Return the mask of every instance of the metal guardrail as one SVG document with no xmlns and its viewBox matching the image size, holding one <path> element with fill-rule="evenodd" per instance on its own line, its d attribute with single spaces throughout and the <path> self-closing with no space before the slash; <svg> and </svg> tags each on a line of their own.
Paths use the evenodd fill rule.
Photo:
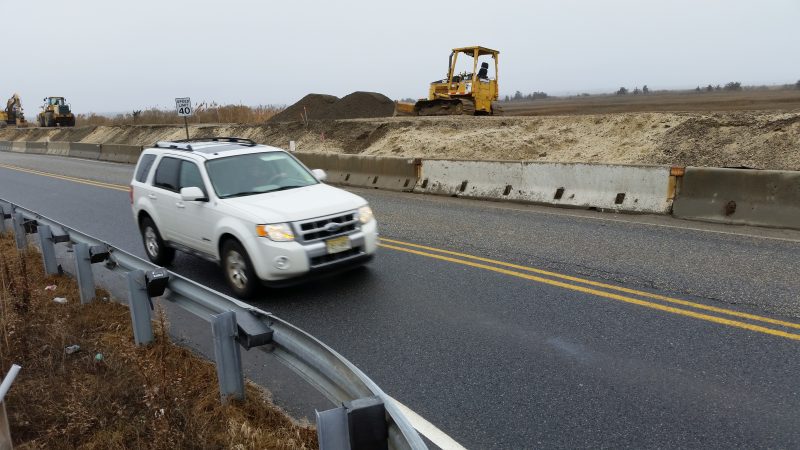
<svg viewBox="0 0 800 450">
<path fill-rule="evenodd" d="M 215 328 L 222 327 L 227 315 L 234 315 L 239 329 L 233 329 L 237 343 L 246 348 L 257 348 L 270 353 L 313 386 L 336 405 L 344 405 L 341 409 L 357 408 L 368 398 L 379 399 L 385 411 L 387 442 L 391 449 L 427 449 L 426 445 L 395 402 L 359 369 L 328 346 L 302 330 L 271 314 L 199 284 L 173 272 L 168 272 L 169 277 L 162 298 L 211 323 Z M 76 245 L 76 257 L 79 247 L 83 248 L 86 263 L 103 261 L 107 270 L 126 273 L 132 291 L 136 289 L 136 278 L 141 277 L 143 272 L 166 271 L 151 263 L 91 236 L 0 198 L 0 234 L 5 230 L 5 218 L 13 218 L 15 235 L 37 232 L 40 228 L 40 243 L 49 241 L 53 243 L 70 241 Z M 221 388 L 224 398 L 223 372 L 231 367 L 220 367 L 220 347 L 215 344 Z M 135 313 L 135 294 L 130 292 L 132 317 Z M 351 423 L 350 443 L 354 448 L 360 446 L 354 441 Z M 348 430 L 339 429 L 332 433 L 347 436 Z M 329 440 L 320 434 L 321 446 Z M 349 448 L 331 444 L 327 448 Z M 317 428 L 330 429 L 330 423 Z M 50 253 L 43 248 L 43 257 Z M 134 316 L 134 330 L 138 326 Z M 149 310 L 146 321 L 149 328 Z M 135 340 L 140 344 L 140 335 Z M 79 274 L 79 285 L 83 282 Z M 24 244 L 18 240 L 18 246 Z M 145 338 L 141 343 L 149 342 Z"/>
</svg>

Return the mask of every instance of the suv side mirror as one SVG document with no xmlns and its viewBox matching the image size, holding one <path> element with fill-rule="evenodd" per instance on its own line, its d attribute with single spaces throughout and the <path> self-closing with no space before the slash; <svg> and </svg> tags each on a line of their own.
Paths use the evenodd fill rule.
<svg viewBox="0 0 800 450">
<path fill-rule="evenodd" d="M 327 175 L 325 171 L 321 169 L 314 169 L 313 168 L 312 173 L 320 182 L 324 182 L 327 178 Z"/>
<path fill-rule="evenodd" d="M 184 201 L 208 201 L 208 199 L 201 189 L 195 186 L 190 187 L 185 187 L 180 190 L 181 199 Z"/>
</svg>

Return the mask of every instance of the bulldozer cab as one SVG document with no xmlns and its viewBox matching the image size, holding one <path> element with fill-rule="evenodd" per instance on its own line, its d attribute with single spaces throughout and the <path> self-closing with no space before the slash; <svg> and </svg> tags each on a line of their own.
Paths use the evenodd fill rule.
<svg viewBox="0 0 800 450">
<path fill-rule="evenodd" d="M 471 81 L 472 83 L 497 81 L 498 67 L 498 58 L 499 52 L 488 48 L 477 46 L 472 47 L 465 47 L 453 49 L 450 55 L 448 67 L 448 75 L 447 80 L 450 84 L 465 81 Z"/>
<path fill-rule="evenodd" d="M 497 113 L 492 104 L 498 97 L 498 59 L 499 51 L 479 46 L 471 46 L 452 49 L 448 63 L 447 78 L 432 82 L 429 89 L 428 99 L 418 101 L 413 108 L 418 115 L 488 115 Z"/>
</svg>

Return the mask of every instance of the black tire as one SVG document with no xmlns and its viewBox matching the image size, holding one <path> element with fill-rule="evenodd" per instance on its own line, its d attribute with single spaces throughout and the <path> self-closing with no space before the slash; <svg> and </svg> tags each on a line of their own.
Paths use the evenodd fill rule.
<svg viewBox="0 0 800 450">
<path fill-rule="evenodd" d="M 223 243 L 221 257 L 221 264 L 225 281 L 237 297 L 244 299 L 251 298 L 255 295 L 260 284 L 256 276 L 251 262 L 247 253 L 239 242 L 233 239 L 229 239 Z"/>
<path fill-rule="evenodd" d="M 47 113 L 46 115 L 45 113 L 45 127 L 54 127 L 55 125 L 55 121 L 52 114 L 51 113 Z"/>
<path fill-rule="evenodd" d="M 175 249 L 166 246 L 156 226 L 150 217 L 146 217 L 141 221 L 140 230 L 146 255 L 155 264 L 162 266 L 167 266 L 172 262 L 175 256 Z"/>
</svg>

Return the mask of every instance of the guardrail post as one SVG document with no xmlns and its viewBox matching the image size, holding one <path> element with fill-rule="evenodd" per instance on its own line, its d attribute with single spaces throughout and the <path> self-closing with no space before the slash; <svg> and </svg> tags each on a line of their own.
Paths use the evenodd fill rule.
<svg viewBox="0 0 800 450">
<path fill-rule="evenodd" d="M 232 310 L 213 316 L 211 325 L 214 341 L 214 347 L 217 371 L 222 402 L 226 403 L 230 397 L 239 400 L 244 400 L 244 382 L 241 359 L 241 351 L 237 342 L 238 329 L 236 321 L 236 315 Z"/>
<path fill-rule="evenodd" d="M 18 250 L 23 251 L 27 248 L 27 237 L 24 226 L 24 218 L 22 213 L 15 212 L 12 218 L 16 244 Z"/>
<path fill-rule="evenodd" d="M 147 282 L 144 270 L 134 270 L 127 273 L 129 292 L 129 308 L 131 316 L 135 343 L 138 345 L 145 345 L 153 342 L 153 335 L 151 319 L 151 300 L 147 290 Z"/>
<path fill-rule="evenodd" d="M 55 251 L 55 246 L 51 229 L 49 225 L 39 225 L 38 230 L 39 240 L 39 244 L 42 254 L 45 271 L 48 275 L 55 275 L 60 273 Z"/>
<path fill-rule="evenodd" d="M 368 397 L 345 402 L 341 407 L 316 413 L 318 438 L 321 450 L 351 450 L 388 449 L 388 425 L 386 421 L 386 411 L 383 401 L 378 397 Z"/>
<path fill-rule="evenodd" d="M 12 443 L 9 424 L 5 408 L 5 402 L 0 401 L 0 450 L 13 449 Z"/>
<path fill-rule="evenodd" d="M 9 424 L 6 412 L 4 399 L 7 392 L 10 388 L 21 368 L 19 365 L 13 364 L 8 373 L 0 385 L 0 450 L 12 449 L 12 443 Z"/>
<path fill-rule="evenodd" d="M 350 445 L 348 427 L 347 411 L 344 406 L 324 411 L 315 411 L 319 446 L 320 450 L 350 450 Z"/>
<path fill-rule="evenodd" d="M 0 236 L 4 236 L 6 232 L 5 218 L 6 219 L 8 218 L 1 204 L 0 206 Z"/>
<path fill-rule="evenodd" d="M 77 275 L 81 304 L 87 304 L 92 302 L 95 298 L 95 289 L 94 280 L 90 258 L 90 249 L 88 244 L 82 243 L 77 243 L 74 248 Z"/>
</svg>

